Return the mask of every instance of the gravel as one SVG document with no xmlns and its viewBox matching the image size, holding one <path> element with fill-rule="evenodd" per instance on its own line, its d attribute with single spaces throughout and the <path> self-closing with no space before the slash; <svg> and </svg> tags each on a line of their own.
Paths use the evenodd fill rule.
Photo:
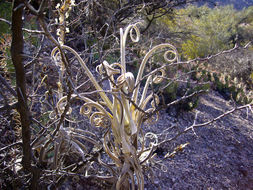
<svg viewBox="0 0 253 190">
<path fill-rule="evenodd" d="M 156 161 L 163 160 L 152 167 L 152 172 L 149 170 L 145 171 L 145 190 L 193 190 L 197 189 L 216 190 L 253 190 L 253 184 L 253 114 L 247 113 L 247 110 L 240 110 L 208 126 L 198 128 L 179 137 L 172 142 L 166 144 L 157 151 Z M 159 141 L 165 138 L 170 138 L 178 132 L 192 125 L 196 112 L 199 112 L 196 122 L 201 123 L 209 120 L 233 108 L 233 102 L 225 101 L 218 92 L 212 91 L 209 93 L 201 96 L 198 107 L 194 110 L 190 112 L 182 112 L 177 115 L 172 111 L 170 113 L 162 112 L 159 117 L 159 121 L 155 124 L 151 126 L 143 126 L 144 132 L 152 132 L 158 134 Z M 81 190 L 90 189 L 94 190 L 105 189 L 90 181 L 81 180 L 76 183 L 71 180 L 64 185 L 59 189 L 76 189 Z M 176 153 L 174 157 L 164 159 L 164 155 L 172 152 L 179 144 L 190 143 L 181 151 Z"/>
<path fill-rule="evenodd" d="M 234 113 L 208 126 L 202 127 L 181 136 L 171 143 L 162 147 L 162 153 L 158 154 L 161 160 L 165 153 L 172 152 L 175 147 L 181 144 L 189 143 L 182 152 L 178 152 L 174 157 L 165 159 L 161 162 L 167 167 L 167 172 L 162 172 L 160 168 L 153 171 L 155 177 L 154 182 L 148 181 L 145 187 L 146 190 L 157 189 L 169 189 L 173 190 L 180 189 L 212 189 L 249 190 L 253 189 L 253 114 L 247 113 L 247 110 L 242 110 Z M 199 111 L 197 123 L 201 123 L 209 120 L 233 108 L 233 103 L 225 100 L 216 91 L 211 91 L 210 93 L 202 96 L 197 109 L 191 112 L 180 113 L 177 117 L 172 117 L 173 113 L 161 113 L 159 121 L 149 129 L 156 133 L 160 133 L 167 128 L 167 137 L 172 136 L 176 131 L 181 130 L 189 126 L 193 123 L 196 111 Z"/>
</svg>

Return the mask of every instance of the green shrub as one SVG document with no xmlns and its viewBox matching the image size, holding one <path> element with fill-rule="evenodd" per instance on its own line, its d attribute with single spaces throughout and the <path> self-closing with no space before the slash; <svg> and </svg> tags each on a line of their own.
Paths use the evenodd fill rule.
<svg viewBox="0 0 253 190">
<path fill-rule="evenodd" d="M 11 20 L 11 3 L 9 2 L 0 2 L 0 18 L 3 18 L 9 21 Z M 0 36 L 1 36 L 6 33 L 10 33 L 10 27 L 7 23 L 0 21 Z"/>
</svg>

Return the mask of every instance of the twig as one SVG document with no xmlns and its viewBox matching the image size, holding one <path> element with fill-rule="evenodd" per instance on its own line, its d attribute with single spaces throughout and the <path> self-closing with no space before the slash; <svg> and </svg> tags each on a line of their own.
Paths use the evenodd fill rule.
<svg viewBox="0 0 253 190">
<path fill-rule="evenodd" d="M 209 91 L 207 90 L 198 90 L 200 91 L 196 91 L 188 95 L 185 95 L 182 97 L 166 105 L 168 107 L 178 103 L 183 100 L 190 98 L 198 94 L 204 93 Z"/>
<path fill-rule="evenodd" d="M 22 28 L 23 31 L 34 34 L 45 34 L 45 32 L 43 31 L 36 30 L 32 30 L 24 28 Z"/>
<path fill-rule="evenodd" d="M 3 18 L 0 18 L 0 21 L 7 23 L 10 27 L 11 26 L 11 22 Z"/>
<path fill-rule="evenodd" d="M 2 77 L 1 73 L 0 75 L 0 81 L 5 87 L 6 85 L 6 87 L 10 92 L 13 96 L 17 97 L 17 95 L 16 91 L 12 89 L 12 88 L 5 79 L 6 78 Z"/>
<path fill-rule="evenodd" d="M 216 57 L 220 55 L 230 53 L 236 50 L 241 49 L 247 49 L 250 45 L 252 43 L 251 41 L 249 42 L 243 47 L 241 47 L 236 44 L 235 45 L 232 49 L 222 51 L 216 54 L 214 54 L 204 58 L 199 58 L 199 57 L 188 61 L 182 62 L 178 62 L 181 63 L 189 63 L 199 61 L 206 61 Z"/>
<path fill-rule="evenodd" d="M 42 0 L 42 3 L 41 1 L 40 6 L 38 10 L 37 10 L 26 0 L 24 2 L 25 6 L 29 9 L 31 13 L 37 16 L 41 15 L 43 13 L 45 6 L 47 2 L 48 1 Z"/>
<path fill-rule="evenodd" d="M 27 28 L 22 28 L 22 30 L 29 33 L 38 34 L 45 34 L 44 31 L 35 30 L 25 29 Z M 0 18 L 0 21 L 7 23 L 10 27 L 12 23 L 10 22 L 12 21 L 9 21 L 3 18 Z"/>
<path fill-rule="evenodd" d="M 22 146 L 22 142 L 21 141 L 17 141 L 19 142 L 16 142 L 12 144 L 6 146 L 0 149 L 0 152 L 5 151 L 5 150 L 10 148 L 14 146 Z"/>
<path fill-rule="evenodd" d="M 18 102 L 13 102 L 15 103 L 10 104 L 0 107 L 0 111 L 4 111 L 4 110 L 8 109 L 12 110 L 10 109 L 16 109 L 18 105 Z"/>
<path fill-rule="evenodd" d="M 206 126 L 221 119 L 226 116 L 233 113 L 233 112 L 247 108 L 251 108 L 251 107 L 253 104 L 246 104 L 248 105 L 244 105 L 239 107 L 234 107 L 233 109 L 226 112 L 211 120 L 203 123 L 197 124 L 196 123 L 196 117 L 194 123 L 190 126 L 188 127 L 184 130 L 173 137 L 169 139 L 164 140 L 157 145 L 159 146 L 163 145 L 162 144 L 170 142 L 176 139 L 183 134 L 187 133 L 190 130 L 194 130 L 192 129 L 201 127 Z"/>
</svg>

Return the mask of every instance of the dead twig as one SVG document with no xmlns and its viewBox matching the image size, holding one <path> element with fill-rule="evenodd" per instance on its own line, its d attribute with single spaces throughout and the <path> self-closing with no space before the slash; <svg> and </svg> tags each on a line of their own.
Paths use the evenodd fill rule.
<svg viewBox="0 0 253 190">
<path fill-rule="evenodd" d="M 195 131 L 194 130 L 195 128 L 199 128 L 202 127 L 207 126 L 219 120 L 220 120 L 226 116 L 227 116 L 235 112 L 236 111 L 248 108 L 251 109 L 251 107 L 253 104 L 246 104 L 248 105 L 238 106 L 240 107 L 235 107 L 232 109 L 216 117 L 209 121 L 203 123 L 197 124 L 196 125 L 196 121 L 197 117 L 196 116 L 192 125 L 188 127 L 184 130 L 180 132 L 176 135 L 173 137 L 169 139 L 166 139 L 162 141 L 157 145 L 160 146 L 166 143 L 168 143 L 176 139 L 180 136 L 186 133 L 191 130 Z"/>
</svg>

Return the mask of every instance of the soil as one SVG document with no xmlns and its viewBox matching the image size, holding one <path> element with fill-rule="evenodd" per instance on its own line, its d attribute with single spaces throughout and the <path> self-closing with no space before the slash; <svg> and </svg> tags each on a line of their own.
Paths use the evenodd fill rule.
<svg viewBox="0 0 253 190">
<path fill-rule="evenodd" d="M 196 129 L 181 136 L 174 141 L 164 145 L 156 151 L 157 155 L 155 159 L 158 163 L 152 167 L 152 173 L 149 169 L 145 173 L 145 190 L 196 190 L 200 189 L 213 190 L 253 190 L 253 113 L 250 113 L 250 110 L 240 110 L 208 126 Z M 158 134 L 159 140 L 172 137 L 178 132 L 192 125 L 196 112 L 199 112 L 196 122 L 201 123 L 210 120 L 227 111 L 232 109 L 234 105 L 232 101 L 226 101 L 216 90 L 201 96 L 197 109 L 190 112 L 182 112 L 177 115 L 177 111 L 165 112 L 161 112 L 158 122 L 151 126 L 144 126 L 145 132 L 152 132 Z M 67 182 L 59 189 L 97 190 L 102 189 L 107 189 L 94 182 L 87 180 L 81 180 L 76 183 L 71 180 Z M 166 154 L 172 152 L 178 145 L 189 143 L 182 151 L 176 153 L 174 157 L 163 159 Z"/>
<path fill-rule="evenodd" d="M 149 169 L 145 174 L 145 190 L 182 190 L 190 189 L 227 190 L 253 190 L 253 114 L 250 110 L 246 110 L 237 111 L 230 115 L 208 126 L 197 128 L 179 137 L 175 140 L 167 144 L 157 150 L 157 155 L 155 159 L 158 163 L 152 167 L 152 173 Z M 233 108 L 234 104 L 232 101 L 226 101 L 216 90 L 201 96 L 199 102 L 198 107 L 192 111 L 188 112 L 178 112 L 171 109 L 169 113 L 165 111 L 160 113 L 158 122 L 151 126 L 144 126 L 144 131 L 158 134 L 159 141 L 165 138 L 170 138 L 178 132 L 183 130 L 187 127 L 191 126 L 194 120 L 196 112 L 198 112 L 197 123 L 202 123 L 211 119 Z M 60 189 L 103 189 L 98 184 L 87 181 L 69 179 L 64 183 Z M 189 143 L 183 150 L 178 152 L 173 157 L 163 158 L 167 153 L 171 153 L 178 145 Z M 13 142 L 13 139 L 2 138 L 0 144 L 6 144 L 3 139 Z M 5 136 L 3 128 L 1 128 L 0 133 Z M 6 121 L 2 116 L 1 121 Z"/>
<path fill-rule="evenodd" d="M 183 189 L 207 189 L 252 190 L 253 186 L 253 114 L 248 110 L 242 110 L 234 113 L 208 126 L 196 129 L 180 137 L 173 142 L 164 146 L 160 152 L 160 157 L 174 150 L 172 149 L 181 144 L 189 143 L 182 152 L 177 153 L 174 157 L 165 159 L 164 158 L 163 163 L 166 167 L 168 171 L 164 172 L 159 169 L 154 170 L 154 176 L 157 176 L 152 183 L 148 183 L 144 186 L 146 190 L 157 189 L 166 189 L 170 190 Z M 199 111 L 197 123 L 201 123 L 209 120 L 233 108 L 234 104 L 230 101 L 225 101 L 221 95 L 214 91 L 209 92 L 211 93 L 201 96 L 198 107 L 193 112 L 181 113 L 175 117 L 173 114 L 162 113 L 158 122 L 151 130 L 155 132 L 171 128 L 167 134 L 168 138 L 176 130 L 182 130 L 187 127 L 192 125 L 194 120 L 196 111 Z"/>
</svg>

